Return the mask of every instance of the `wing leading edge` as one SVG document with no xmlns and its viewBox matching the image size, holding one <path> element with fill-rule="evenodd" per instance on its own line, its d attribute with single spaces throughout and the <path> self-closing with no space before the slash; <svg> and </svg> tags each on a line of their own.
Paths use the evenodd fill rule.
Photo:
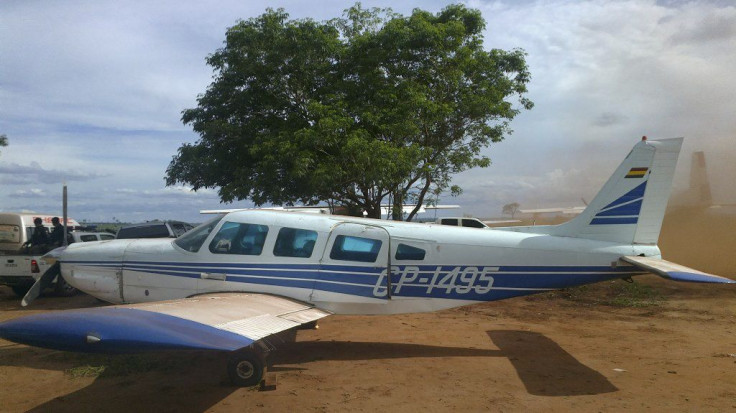
<svg viewBox="0 0 736 413">
<path fill-rule="evenodd" d="M 662 277 L 676 281 L 706 283 L 736 283 L 736 281 L 723 277 L 702 272 L 688 267 L 664 260 L 649 257 L 631 256 L 624 256 L 620 259 L 637 267 L 653 273 Z"/>
<path fill-rule="evenodd" d="M 205 295 L 184 299 L 151 303 L 63 311 L 26 316 L 0 323 L 0 337 L 12 341 L 35 346 L 62 350 L 109 353 L 173 349 L 193 349 L 233 351 L 250 345 L 254 342 L 272 335 L 324 317 L 331 314 L 304 303 L 281 297 L 261 294 L 224 293 Z"/>
</svg>

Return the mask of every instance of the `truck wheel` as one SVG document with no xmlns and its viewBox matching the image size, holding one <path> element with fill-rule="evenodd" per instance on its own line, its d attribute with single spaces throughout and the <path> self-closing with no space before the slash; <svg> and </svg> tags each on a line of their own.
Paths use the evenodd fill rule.
<svg viewBox="0 0 736 413">
<path fill-rule="evenodd" d="M 261 382 L 265 369 L 265 364 L 262 358 L 256 352 L 249 350 L 242 350 L 233 353 L 228 362 L 227 368 L 229 377 L 234 385 L 242 387 L 253 386 Z"/>
<path fill-rule="evenodd" d="M 11 286 L 12 291 L 19 297 L 24 297 L 31 287 L 31 285 L 14 285 L 16 286 Z"/>
<path fill-rule="evenodd" d="M 57 296 L 66 297 L 74 296 L 78 293 L 77 289 L 66 282 L 60 274 L 56 279 L 55 293 Z"/>
</svg>

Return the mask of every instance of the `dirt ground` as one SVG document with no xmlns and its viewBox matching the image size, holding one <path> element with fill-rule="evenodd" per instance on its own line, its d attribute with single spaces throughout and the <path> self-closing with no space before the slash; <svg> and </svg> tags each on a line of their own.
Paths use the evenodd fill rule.
<svg viewBox="0 0 736 413">
<path fill-rule="evenodd" d="M 332 316 L 321 321 L 319 330 L 299 331 L 296 343 L 284 345 L 270 357 L 270 371 L 277 380 L 275 391 L 230 387 L 224 370 L 225 356 L 202 352 L 109 356 L 84 355 L 32 348 L 0 340 L 0 411 L 154 411 L 158 412 L 303 411 L 572 411 L 736 411 L 736 286 L 673 283 L 651 275 L 638 277 L 633 287 L 619 280 L 579 289 L 489 303 L 428 314 L 389 316 Z M 736 218 L 679 211 L 667 216 L 660 244 L 666 258 L 736 279 Z M 30 313 L 102 305 L 90 297 L 42 298 L 29 310 L 21 309 L 17 298 L 5 287 L 0 288 L 0 320 L 5 320 Z"/>
</svg>

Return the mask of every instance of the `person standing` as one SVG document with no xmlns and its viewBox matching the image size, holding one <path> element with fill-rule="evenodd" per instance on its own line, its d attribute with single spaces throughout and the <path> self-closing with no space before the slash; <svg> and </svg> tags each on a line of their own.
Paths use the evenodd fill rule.
<svg viewBox="0 0 736 413">
<path fill-rule="evenodd" d="M 49 241 L 49 236 L 48 229 L 43 225 L 43 221 L 40 217 L 36 217 L 34 220 L 35 227 L 32 235 L 30 240 L 23 244 L 23 246 L 30 246 L 31 252 L 36 253 L 38 252 L 45 253 L 48 248 Z"/>
<path fill-rule="evenodd" d="M 52 222 L 53 228 L 50 234 L 49 244 L 51 245 L 51 248 L 56 248 L 62 246 L 64 243 L 64 227 L 60 223 L 60 219 L 57 217 L 53 217 Z"/>
</svg>

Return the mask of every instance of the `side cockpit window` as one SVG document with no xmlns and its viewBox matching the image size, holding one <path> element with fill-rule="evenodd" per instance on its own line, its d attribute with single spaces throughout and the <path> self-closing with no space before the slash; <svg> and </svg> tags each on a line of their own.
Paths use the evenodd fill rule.
<svg viewBox="0 0 736 413">
<path fill-rule="evenodd" d="M 264 225 L 242 223 L 230 222 L 225 222 L 222 226 L 209 245 L 210 252 L 218 254 L 255 255 L 260 255 L 264 246 L 268 231 L 268 227 Z"/>
<path fill-rule="evenodd" d="M 338 235 L 335 239 L 330 255 L 330 259 L 364 262 L 375 262 L 378 256 L 383 241 L 367 238 L 342 235 Z"/>
<path fill-rule="evenodd" d="M 177 246 L 189 252 L 198 252 L 208 236 L 222 219 L 224 215 L 219 215 L 202 224 L 178 238 L 174 241 Z"/>
<path fill-rule="evenodd" d="M 291 228 L 280 228 L 274 247 L 273 252 L 274 256 L 289 257 L 296 257 L 307 258 L 311 257 L 317 238 L 317 232 L 310 230 Z"/>
</svg>

